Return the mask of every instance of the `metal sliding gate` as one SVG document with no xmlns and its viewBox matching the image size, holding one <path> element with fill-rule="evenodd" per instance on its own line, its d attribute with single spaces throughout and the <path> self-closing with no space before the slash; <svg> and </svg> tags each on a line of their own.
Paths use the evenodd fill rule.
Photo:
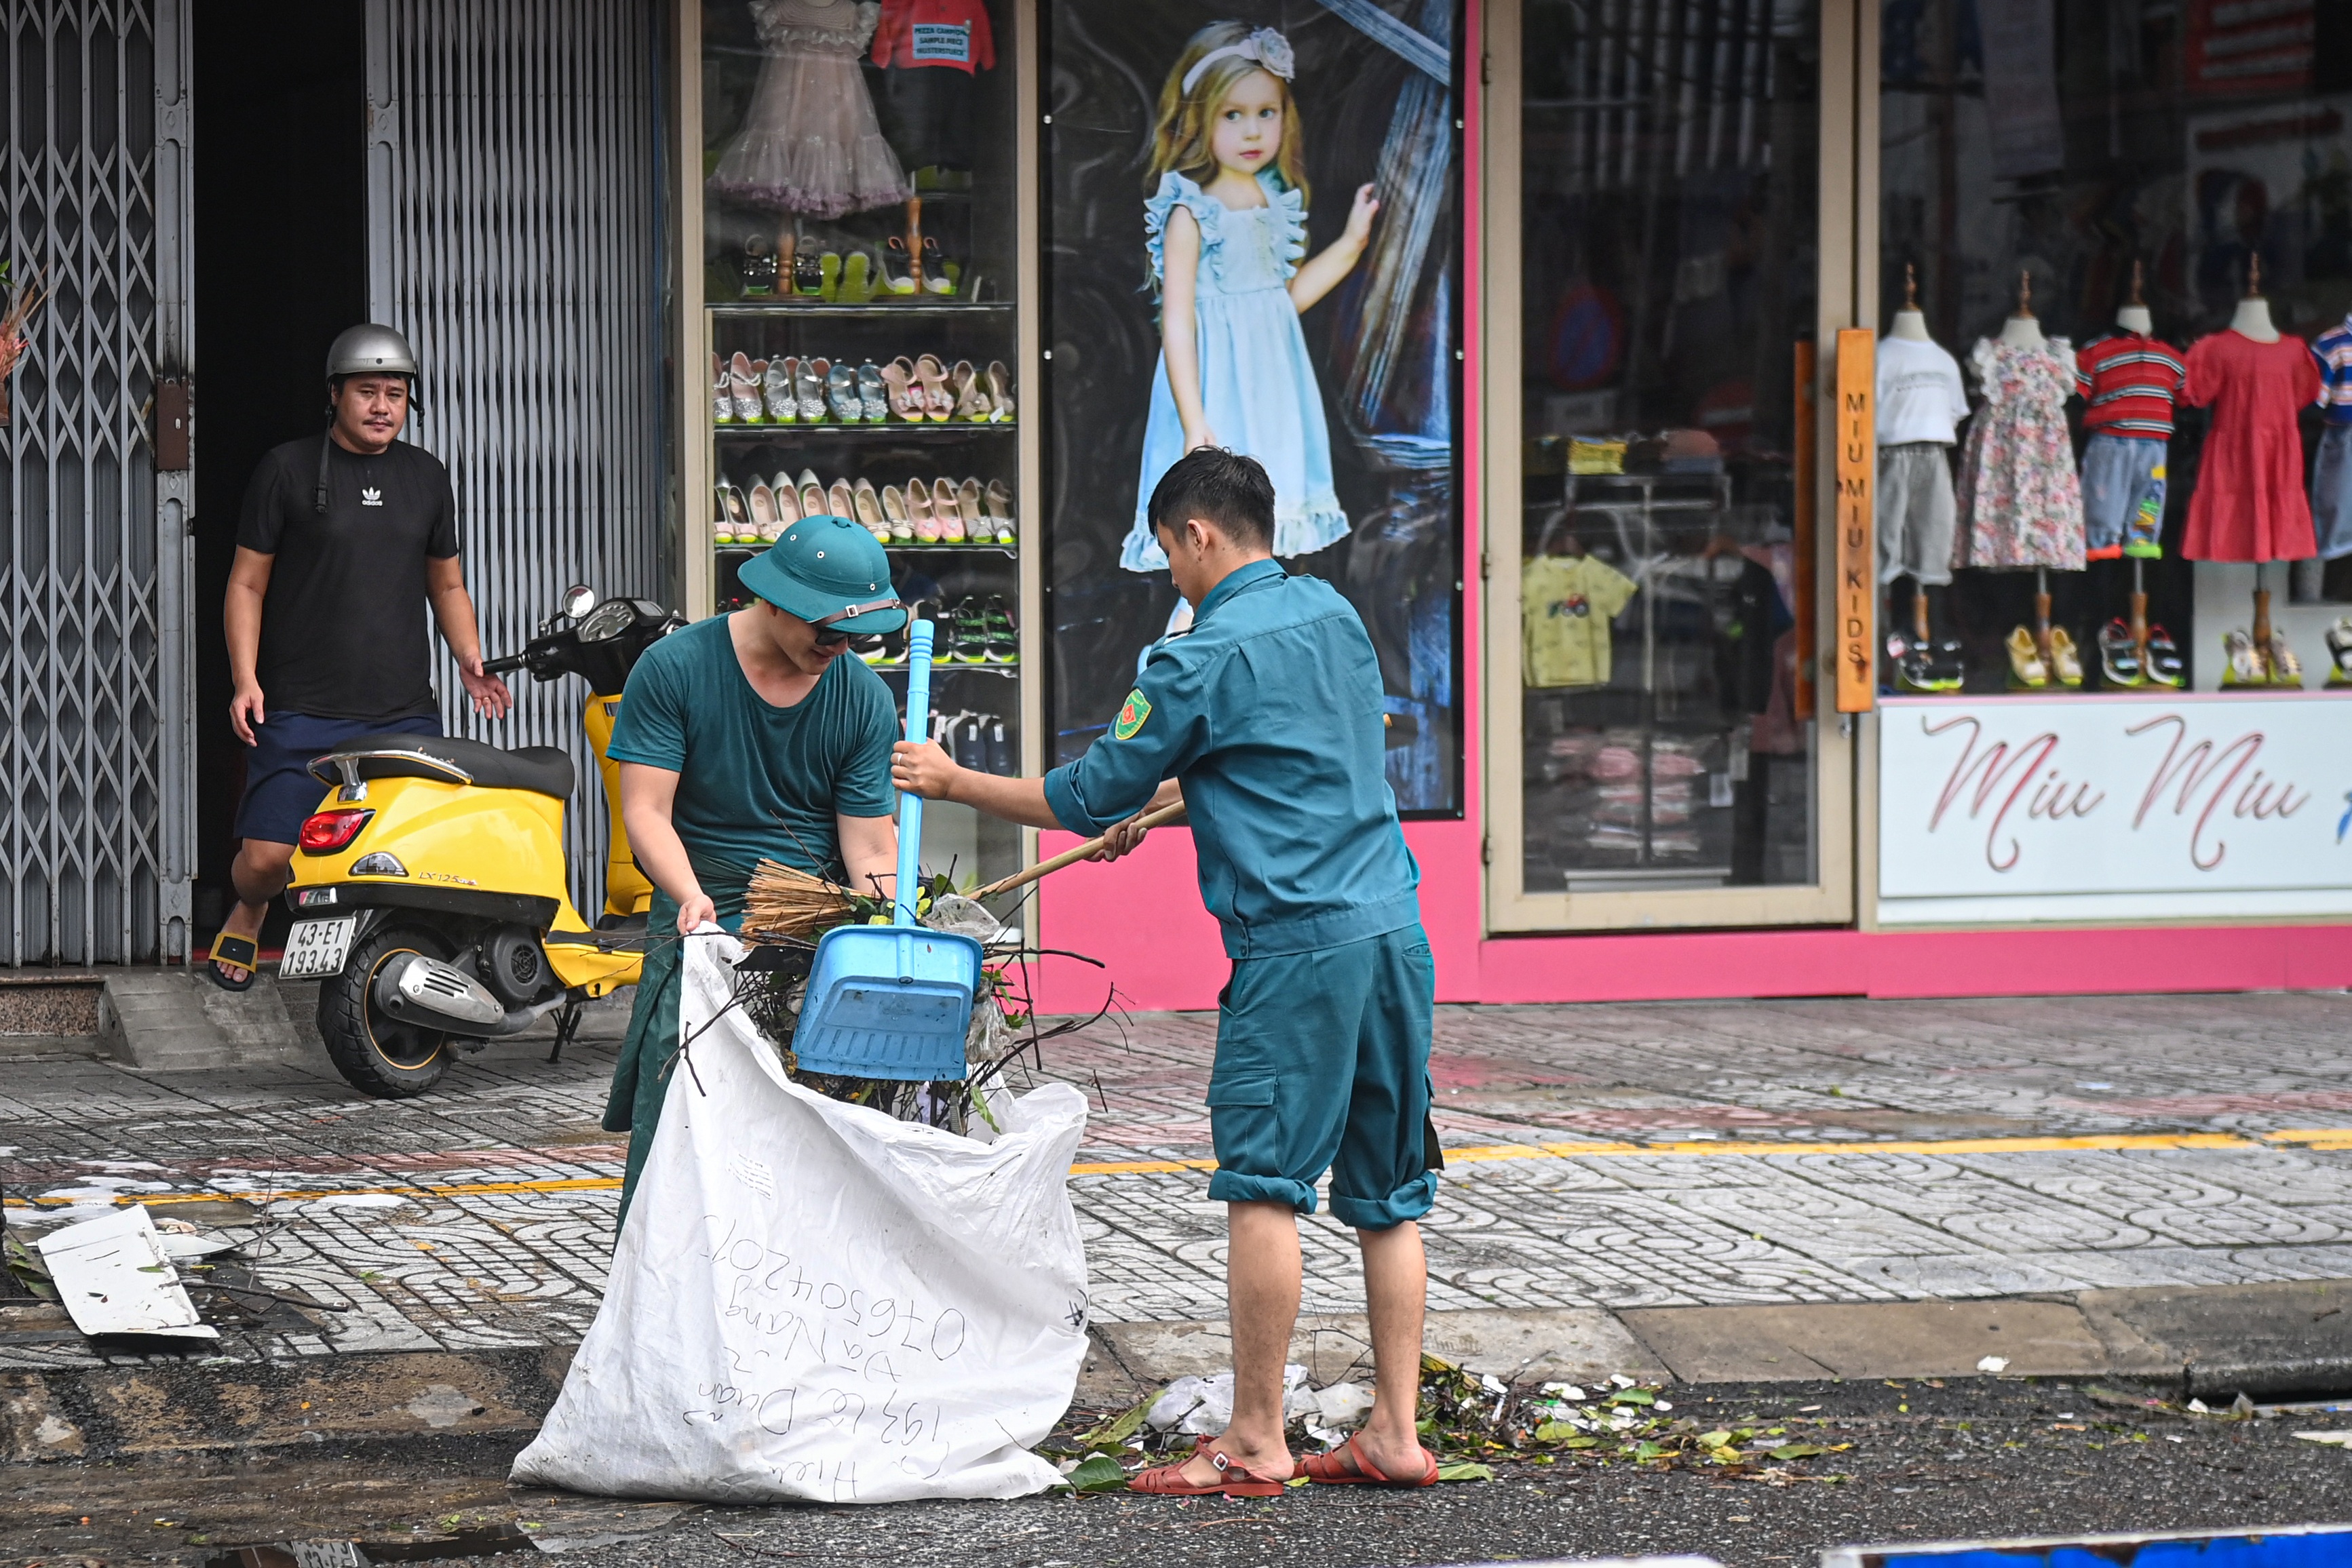
<svg viewBox="0 0 2352 1568">
<path fill-rule="evenodd" d="M 8 0 L 0 136 L 0 261 L 54 292 L 32 319 L 0 454 L 0 965 L 155 962 L 186 955 L 193 810 L 189 600 L 193 575 L 185 426 L 162 444 L 173 471 L 159 473 L 154 410 L 174 411 L 189 369 L 187 0 Z"/>
<path fill-rule="evenodd" d="M 663 200 L 657 139 L 658 6 L 643 0 L 367 0 L 370 314 L 408 334 L 424 361 L 423 414 L 407 437 L 446 462 L 456 488 L 466 566 L 488 656 L 516 652 L 569 583 L 586 582 L 601 592 L 663 596 L 664 398 Z M 515 716 L 495 726 L 473 715 L 444 649 L 436 675 L 448 728 L 506 746 L 554 745 L 571 751 L 580 778 L 566 818 L 574 900 L 592 921 L 601 904 L 604 807 L 580 722 L 585 691 L 575 678 L 538 688 L 522 676 Z"/>
</svg>

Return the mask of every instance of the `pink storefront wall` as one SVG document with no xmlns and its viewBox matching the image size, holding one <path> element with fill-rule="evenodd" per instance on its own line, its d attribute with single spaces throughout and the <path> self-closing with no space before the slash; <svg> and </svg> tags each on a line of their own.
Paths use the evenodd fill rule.
<svg viewBox="0 0 2352 1568">
<path fill-rule="evenodd" d="M 2340 988 L 2352 987 L 2352 927 L 2256 925 L 1923 932 L 1822 928 L 1482 937 L 1478 841 L 1468 822 L 1409 822 L 1405 832 L 1423 870 L 1422 911 L 1437 960 L 1440 1000 L 1490 1004 L 1825 996 L 1919 998 Z M 1106 968 L 1050 957 L 1037 977 L 1042 1011 L 1092 1012 L 1114 984 L 1127 1009 L 1210 1009 L 1229 970 L 1216 929 L 1198 898 L 1189 831 L 1157 831 L 1135 854 L 1111 866 L 1080 865 L 1056 874 L 1041 891 L 1043 945 L 1088 954 Z M 1066 835 L 1049 835 L 1048 852 L 1077 841 Z"/>
<path fill-rule="evenodd" d="M 2352 988 L 2352 926 L 2247 926 L 1878 933 L 1832 928 L 1488 937 L 1483 934 L 1478 594 L 1463 596 L 1463 820 L 1407 822 L 1406 839 L 1422 870 L 1422 915 L 1435 955 L 1440 1001 L 1492 1004 L 1827 996 L 1910 998 L 2179 992 Z M 1062 956 L 1043 959 L 1031 979 L 1040 1011 L 1088 1014 L 1112 996 L 1128 1010 L 1211 1009 L 1230 970 L 1214 923 L 1200 903 L 1190 830 L 1159 829 L 1129 858 L 1111 865 L 1073 865 L 1038 886 L 1039 946 L 1087 955 L 1101 967 Z M 1464 315 L 1465 324 L 1463 581 L 1476 585 L 1485 415 L 1478 330 L 1483 310 L 1481 89 L 1475 68 L 1465 78 Z M 1482 6 L 1467 6 L 1467 58 L 1483 56 Z M 1052 855 L 1079 841 L 1068 833 L 1042 834 L 1040 854 Z"/>
</svg>

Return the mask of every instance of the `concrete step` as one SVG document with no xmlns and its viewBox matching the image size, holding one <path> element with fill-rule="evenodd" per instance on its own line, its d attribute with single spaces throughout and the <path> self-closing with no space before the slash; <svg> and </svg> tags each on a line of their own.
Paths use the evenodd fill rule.
<svg viewBox="0 0 2352 1568">
<path fill-rule="evenodd" d="M 315 996 L 315 985 L 280 988 L 274 975 L 262 971 L 247 991 L 233 994 L 214 984 L 194 967 L 128 967 L 106 973 L 98 1004 L 97 1032 L 101 1053 L 142 1071 L 208 1071 L 232 1067 L 290 1066 L 310 1071 L 331 1071 L 310 1023 L 308 1001 Z M 301 1003 L 291 993 L 305 993 Z"/>
</svg>

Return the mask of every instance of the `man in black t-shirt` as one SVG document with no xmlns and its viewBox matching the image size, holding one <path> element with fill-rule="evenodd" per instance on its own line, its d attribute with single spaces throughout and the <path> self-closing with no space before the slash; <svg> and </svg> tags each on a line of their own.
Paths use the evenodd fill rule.
<svg viewBox="0 0 2352 1568">
<path fill-rule="evenodd" d="M 242 841 L 231 872 L 237 902 L 215 940 L 209 963 L 213 979 L 232 991 L 251 986 L 267 905 L 286 888 L 301 822 L 318 808 L 323 788 L 307 773 L 310 759 L 357 736 L 383 733 L 441 734 L 424 612 L 430 605 L 478 712 L 502 717 L 512 703 L 504 683 L 483 673 L 476 616 L 463 580 L 450 477 L 437 458 L 398 439 L 412 404 L 417 365 L 404 340 L 386 327 L 362 326 L 338 337 L 327 362 L 332 423 L 328 431 L 273 448 L 258 464 L 247 486 L 224 612 L 234 691 L 228 717 L 239 739 L 251 748 L 235 831 Z"/>
</svg>

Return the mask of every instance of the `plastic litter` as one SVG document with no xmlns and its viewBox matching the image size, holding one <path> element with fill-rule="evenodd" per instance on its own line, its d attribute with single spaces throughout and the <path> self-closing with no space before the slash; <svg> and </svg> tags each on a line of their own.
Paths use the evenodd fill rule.
<svg viewBox="0 0 2352 1568">
<path fill-rule="evenodd" d="M 1005 1105 L 1002 1134 L 991 1145 L 827 1098 L 793 1082 L 742 1009 L 729 1008 L 739 945 L 715 935 L 688 944 L 680 977 L 682 1053 L 600 1308 L 540 1435 L 515 1460 L 514 1480 L 594 1494 L 736 1503 L 893 1501 L 917 1498 L 1007 1498 L 1042 1491 L 1062 1481 L 1055 1465 L 1032 1452 L 1067 1406 L 1087 1347 L 1087 1274 L 1066 1175 L 1085 1127 L 1085 1097 L 1067 1084 L 1048 1084 Z"/>
<path fill-rule="evenodd" d="M 1186 1435 L 1215 1436 L 1232 1423 L 1234 1375 L 1230 1370 L 1205 1378 L 1192 1375 L 1175 1379 L 1145 1414 L 1144 1424 L 1154 1431 L 1174 1430 Z M 1307 1417 L 1321 1418 L 1320 1396 L 1307 1385 L 1307 1370 L 1294 1363 L 1285 1367 L 1285 1424 Z"/>
</svg>

